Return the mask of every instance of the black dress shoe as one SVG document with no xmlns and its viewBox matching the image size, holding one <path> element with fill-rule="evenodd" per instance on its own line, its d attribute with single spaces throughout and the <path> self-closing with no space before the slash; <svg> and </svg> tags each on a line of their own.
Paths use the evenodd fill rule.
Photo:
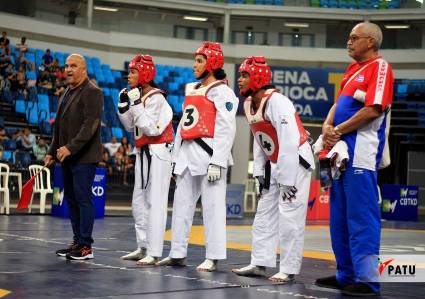
<svg viewBox="0 0 425 299">
<path fill-rule="evenodd" d="M 379 292 L 375 292 L 367 285 L 363 283 L 357 283 L 355 284 L 349 285 L 343 288 L 342 290 L 342 294 L 349 296 L 355 296 L 359 297 L 364 296 L 379 296 L 380 294 Z"/>
<path fill-rule="evenodd" d="M 342 289 L 342 287 L 337 280 L 335 275 L 333 276 L 326 277 L 322 278 L 318 278 L 315 282 L 315 285 L 322 287 L 336 289 Z"/>
</svg>

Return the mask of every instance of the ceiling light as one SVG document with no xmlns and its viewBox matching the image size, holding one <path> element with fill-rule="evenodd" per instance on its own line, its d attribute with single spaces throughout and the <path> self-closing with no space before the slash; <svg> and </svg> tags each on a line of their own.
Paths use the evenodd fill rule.
<svg viewBox="0 0 425 299">
<path fill-rule="evenodd" d="M 284 25 L 285 27 L 289 27 L 304 28 L 308 28 L 309 26 L 309 24 L 307 23 L 297 23 L 289 22 L 285 22 Z"/>
<path fill-rule="evenodd" d="M 186 20 L 199 21 L 204 22 L 208 20 L 208 18 L 207 17 L 191 16 L 187 15 L 182 18 Z"/>
<path fill-rule="evenodd" d="M 118 8 L 109 7 L 101 6 L 94 6 L 94 9 L 97 10 L 101 11 L 116 12 L 118 11 Z"/>
<path fill-rule="evenodd" d="M 402 24 L 396 24 L 392 25 L 385 25 L 385 28 L 388 29 L 409 29 L 410 27 L 410 25 Z"/>
</svg>

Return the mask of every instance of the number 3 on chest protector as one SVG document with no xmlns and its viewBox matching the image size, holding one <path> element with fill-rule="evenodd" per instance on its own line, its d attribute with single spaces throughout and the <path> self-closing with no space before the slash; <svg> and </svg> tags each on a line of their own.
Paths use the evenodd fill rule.
<svg viewBox="0 0 425 299">
<path fill-rule="evenodd" d="M 196 107 L 192 105 L 187 105 L 189 106 L 186 106 L 184 111 L 183 114 L 182 122 L 182 126 L 184 130 L 189 130 L 196 126 L 199 120 L 199 113 Z"/>
</svg>

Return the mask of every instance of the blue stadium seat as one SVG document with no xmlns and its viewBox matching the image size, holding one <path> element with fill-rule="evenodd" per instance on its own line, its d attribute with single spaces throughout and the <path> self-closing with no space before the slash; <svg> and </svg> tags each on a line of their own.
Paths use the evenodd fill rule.
<svg viewBox="0 0 425 299">
<path fill-rule="evenodd" d="M 7 140 L 4 140 L 3 142 L 4 150 L 11 151 L 15 151 L 17 147 L 16 145 L 16 141 L 11 139 Z"/>
<path fill-rule="evenodd" d="M 38 94 L 38 108 L 41 112 L 41 110 L 45 110 L 48 113 L 50 113 L 49 100 L 49 98 L 47 94 Z"/>
<path fill-rule="evenodd" d="M 12 163 L 16 162 L 15 161 L 14 156 L 14 151 L 9 151 L 5 150 L 4 152 L 3 150 L 3 154 L 1 160 L 5 162 Z"/>
<path fill-rule="evenodd" d="M 109 127 L 101 127 L 101 137 L 102 143 L 106 143 L 110 142 L 112 137 L 111 130 Z"/>
<path fill-rule="evenodd" d="M 17 133 L 20 129 L 15 127 L 5 127 L 6 134 L 9 136 L 12 136 Z"/>
<path fill-rule="evenodd" d="M 106 70 L 110 71 L 111 69 L 109 65 L 107 64 L 102 64 L 101 67 L 102 70 Z"/>
<path fill-rule="evenodd" d="M 117 111 L 118 107 L 119 95 L 119 90 L 115 88 L 111 88 L 113 89 L 110 89 L 110 93 L 114 106 L 115 110 Z"/>
<path fill-rule="evenodd" d="M 15 111 L 19 113 L 25 114 L 26 112 L 26 102 L 23 100 L 16 100 L 15 103 Z"/>
<path fill-rule="evenodd" d="M 104 96 L 110 96 L 111 92 L 110 94 L 110 89 L 105 87 L 106 88 L 102 88 L 102 89 Z"/>
<path fill-rule="evenodd" d="M 28 123 L 33 124 L 37 124 L 38 122 L 38 107 L 37 103 L 29 103 L 26 110 L 26 116 Z"/>
<path fill-rule="evenodd" d="M 112 127 L 111 129 L 112 133 L 112 137 L 113 136 L 117 137 L 118 140 L 121 140 L 123 136 L 123 130 L 121 128 L 117 127 Z"/>
<path fill-rule="evenodd" d="M 34 53 L 27 53 L 29 52 L 25 53 L 25 57 L 27 58 L 30 63 L 35 63 L 36 59 L 36 57 Z"/>
<path fill-rule="evenodd" d="M 320 7 L 328 7 L 329 6 L 328 1 L 329 0 L 320 0 Z"/>
<path fill-rule="evenodd" d="M 28 80 L 36 80 L 37 78 L 36 73 L 32 71 L 28 71 L 26 74 L 27 81 Z"/>
<path fill-rule="evenodd" d="M 169 92 L 172 93 L 173 91 L 177 91 L 179 88 L 179 84 L 174 82 L 170 82 L 168 85 Z"/>
<path fill-rule="evenodd" d="M 31 163 L 31 157 L 29 152 L 23 151 L 17 151 L 19 152 L 15 152 L 15 159 L 16 167 L 19 169 L 27 169 Z"/>
<path fill-rule="evenodd" d="M 407 84 L 397 84 L 397 88 L 396 93 L 397 100 L 402 100 L 406 99 L 408 86 Z"/>
<path fill-rule="evenodd" d="M 39 128 L 41 133 L 47 135 L 51 135 L 52 133 L 52 129 L 51 125 L 49 121 L 40 121 L 39 124 Z"/>
</svg>

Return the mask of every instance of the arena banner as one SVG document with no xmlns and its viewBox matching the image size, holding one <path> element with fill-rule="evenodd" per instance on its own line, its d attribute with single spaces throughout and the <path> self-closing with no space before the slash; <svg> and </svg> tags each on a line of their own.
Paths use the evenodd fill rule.
<svg viewBox="0 0 425 299">
<path fill-rule="evenodd" d="M 53 197 L 51 213 L 53 216 L 65 218 L 69 218 L 69 210 L 66 198 L 64 195 L 63 186 L 61 166 L 58 164 L 55 165 L 53 180 Z M 106 195 L 106 168 L 96 168 L 96 172 L 92 187 L 93 201 L 95 209 L 95 219 L 104 218 L 105 211 Z"/>
<path fill-rule="evenodd" d="M 418 217 L 418 203 L 419 199 L 418 195 L 419 190 L 418 186 L 414 186 L 394 185 L 386 184 L 382 186 L 381 193 L 382 198 L 381 211 L 381 217 L 387 220 L 410 221 L 417 221 Z"/>
<path fill-rule="evenodd" d="M 244 213 L 244 199 L 245 185 L 241 184 L 229 184 L 227 185 L 226 194 L 226 216 L 228 219 L 233 218 L 242 218 Z"/>
<path fill-rule="evenodd" d="M 320 180 L 312 179 L 310 185 L 310 190 L 308 203 L 307 214 L 307 220 L 329 220 L 330 218 L 329 194 L 329 190 L 325 190 L 320 187 Z"/>
<path fill-rule="evenodd" d="M 272 76 L 272 84 L 281 92 L 292 100 L 298 113 L 302 118 L 321 119 L 326 118 L 327 114 L 333 103 L 339 91 L 341 81 L 343 77 L 344 70 L 331 68 L 307 68 L 285 67 L 275 67 L 271 66 Z M 237 80 L 239 77 L 239 65 L 235 65 L 235 92 L 239 95 L 239 90 Z M 242 97 L 240 97 L 241 101 L 238 112 L 243 113 Z"/>
</svg>

